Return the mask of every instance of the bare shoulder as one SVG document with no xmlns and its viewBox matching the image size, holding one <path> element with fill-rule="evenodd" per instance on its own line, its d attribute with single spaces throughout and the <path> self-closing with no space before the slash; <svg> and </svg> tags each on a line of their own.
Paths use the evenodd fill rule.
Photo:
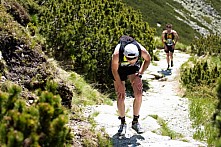
<svg viewBox="0 0 221 147">
<path fill-rule="evenodd" d="M 138 43 L 141 49 L 141 55 L 145 60 L 149 60 L 150 58 L 150 56 L 148 52 L 144 46 L 143 46 L 139 43 Z"/>
<path fill-rule="evenodd" d="M 171 30 L 172 33 L 176 34 L 178 33 L 174 30 Z"/>
<path fill-rule="evenodd" d="M 113 55 L 118 55 L 119 54 L 120 44 L 119 44 L 115 47 Z"/>
<path fill-rule="evenodd" d="M 147 49 L 145 47 L 138 42 L 137 42 L 143 52 L 144 51 Z"/>
<path fill-rule="evenodd" d="M 112 66 L 116 64 L 118 64 L 119 60 L 119 54 L 120 44 L 118 44 L 115 48 L 113 53 L 112 56 Z"/>
<path fill-rule="evenodd" d="M 141 55 L 144 60 L 149 61 L 151 60 L 151 57 L 147 50 L 145 49 L 144 51 L 143 49 Z"/>
<path fill-rule="evenodd" d="M 163 34 L 167 33 L 167 30 L 165 30 L 161 33 Z"/>
</svg>

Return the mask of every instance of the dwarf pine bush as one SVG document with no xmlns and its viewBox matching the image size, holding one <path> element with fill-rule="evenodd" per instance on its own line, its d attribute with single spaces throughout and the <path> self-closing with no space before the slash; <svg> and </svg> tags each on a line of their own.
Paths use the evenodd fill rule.
<svg viewBox="0 0 221 147">
<path fill-rule="evenodd" d="M 203 37 L 205 36 L 203 36 L 198 39 L 194 39 L 191 46 L 191 52 L 198 55 L 199 56 L 205 55 L 208 54 L 214 56 L 220 56 L 221 52 L 220 50 L 221 44 L 221 39 L 220 35 L 216 34 L 212 34 L 210 35 Z"/>
<path fill-rule="evenodd" d="M 183 84 L 190 88 L 190 87 L 198 85 L 215 85 L 217 78 L 220 76 L 221 70 L 219 63 L 214 62 L 213 63 L 211 58 L 199 59 L 193 58 L 189 60 L 194 60 L 190 62 L 183 65 L 181 69 L 181 79 Z"/>
<path fill-rule="evenodd" d="M 221 121 L 220 109 L 221 111 L 220 102 L 220 83 L 219 79 L 221 72 L 220 47 L 220 43 L 221 39 L 219 35 L 207 35 L 209 36 L 199 38 L 194 40 L 191 47 L 191 53 L 196 55 L 190 58 L 188 62 L 182 65 L 181 70 L 181 79 L 182 83 L 186 88 L 186 95 L 192 99 L 190 107 L 190 115 L 193 120 L 194 118 L 194 126 L 197 131 L 198 132 L 194 134 L 195 138 L 206 140 L 209 146 L 214 146 L 216 142 L 220 147 L 221 143 L 220 131 Z M 203 130 L 198 126 L 204 126 L 204 130 Z M 215 89 L 218 84 L 217 93 Z M 215 122 L 215 128 L 214 126 L 212 122 Z"/>
<path fill-rule="evenodd" d="M 30 106 L 27 106 L 26 102 L 20 97 L 21 87 L 14 85 L 5 90 L 0 90 L 0 142 L 1 146 L 13 147 L 28 146 L 33 146 L 37 147 L 42 146 L 47 147 L 51 146 L 56 147 L 66 146 L 71 138 L 70 130 L 66 126 L 68 119 L 65 109 L 61 106 L 61 99 L 58 95 L 54 95 L 51 93 L 46 91 L 42 92 L 39 92 L 39 97 L 38 101 Z"/>
</svg>

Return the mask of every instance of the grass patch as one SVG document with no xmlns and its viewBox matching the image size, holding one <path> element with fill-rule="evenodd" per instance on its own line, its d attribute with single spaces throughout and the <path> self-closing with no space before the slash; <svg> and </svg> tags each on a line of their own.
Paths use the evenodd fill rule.
<svg viewBox="0 0 221 147">
<path fill-rule="evenodd" d="M 152 61 L 158 61 L 160 60 L 159 56 L 160 50 L 158 49 L 162 48 L 162 44 L 161 46 L 162 42 L 161 43 L 160 45 L 160 41 L 161 41 L 159 37 L 155 37 L 155 45 L 157 49 L 156 49 L 152 52 L 155 52 L 153 54 Z M 151 62 L 153 63 L 155 62 Z"/>
<path fill-rule="evenodd" d="M 216 108 L 216 104 L 218 103 L 218 99 L 216 99 L 212 96 L 211 95 L 211 91 L 213 91 L 210 87 L 202 86 L 198 86 L 200 87 L 195 87 L 191 90 L 188 90 L 186 96 L 187 97 L 189 98 L 191 102 L 189 108 L 190 106 L 190 117 L 192 121 L 193 119 L 193 126 L 196 130 L 193 137 L 198 140 L 205 141 L 207 141 L 208 145 L 214 145 L 215 143 L 214 137 L 217 136 L 217 131 L 215 127 L 213 125 L 212 117 L 214 113 Z"/>
<path fill-rule="evenodd" d="M 103 134 L 100 132 L 99 131 L 97 135 L 98 141 L 98 146 L 101 147 L 113 147 L 113 143 L 111 139 L 106 133 L 104 134 Z M 102 129 L 104 130 L 100 130 L 103 132 L 105 132 L 105 129 Z"/>
<path fill-rule="evenodd" d="M 202 16 L 202 17 L 208 24 L 212 23 L 212 19 L 211 21 L 210 17 L 206 16 Z"/>
<path fill-rule="evenodd" d="M 217 108 L 218 100 L 216 94 L 217 96 L 216 87 L 216 81 L 215 83 L 205 84 L 207 80 L 202 80 L 197 84 L 193 84 L 193 81 L 184 86 L 186 87 L 185 92 L 185 97 L 186 97 L 190 100 L 189 109 L 190 113 L 190 117 L 193 122 L 193 126 L 196 130 L 193 137 L 198 140 L 205 141 L 207 142 L 208 146 L 214 146 L 216 142 L 217 133 L 218 133 L 217 129 L 214 125 L 213 116 Z M 211 68 L 216 65 L 220 65 L 220 58 L 216 57 L 211 57 L 213 58 L 208 57 L 210 58 L 205 58 L 209 64 L 207 66 Z M 197 64 L 197 62 L 202 59 L 200 58 L 192 57 L 188 59 L 190 60 L 181 66 L 184 70 L 185 68 L 182 67 L 193 67 L 192 66 Z M 189 77 L 193 77 L 194 75 L 193 74 Z M 210 75 L 213 73 L 212 71 Z M 211 78 L 207 79 L 210 80 Z"/>
<path fill-rule="evenodd" d="M 202 79 L 197 83 L 191 82 L 187 82 L 185 86 L 186 87 L 185 92 L 185 97 L 186 97 L 190 100 L 189 109 L 190 113 L 190 117 L 193 122 L 193 126 L 195 129 L 194 139 L 205 141 L 207 142 L 208 146 L 215 146 L 217 139 L 218 134 L 218 130 L 216 126 L 214 126 L 214 114 L 218 108 L 217 109 L 217 105 L 219 101 L 217 97 L 217 89 L 216 91 L 217 82 L 216 84 L 217 78 L 214 78 L 214 82 L 212 82 L 208 84 L 207 81 L 212 79 L 212 77 L 210 77 L 206 79 Z M 187 69 L 192 67 L 197 64 L 197 62 L 205 60 L 208 62 L 208 69 L 206 71 L 210 73 L 207 75 L 212 75 L 214 72 L 217 73 L 216 71 L 211 71 L 209 72 L 209 70 L 217 65 L 218 68 L 220 68 L 221 62 L 219 57 L 213 57 L 208 56 L 203 58 L 205 59 L 193 57 L 189 58 L 189 61 L 182 65 L 182 69 Z M 194 77 L 194 74 L 191 74 L 189 78 Z"/>
<path fill-rule="evenodd" d="M 100 114 L 97 111 L 93 113 L 87 118 L 83 118 L 83 119 L 88 120 L 86 121 L 90 123 L 90 127 L 85 129 L 83 125 L 82 127 L 84 128 L 82 133 L 82 142 L 85 147 L 95 146 L 108 147 L 112 147 L 113 145 L 112 140 L 108 135 L 105 130 L 105 128 L 98 128 L 96 127 L 97 125 L 96 121 L 93 119 Z M 82 119 L 82 115 L 81 118 Z"/>
<path fill-rule="evenodd" d="M 71 109 L 70 115 L 70 119 L 83 120 L 90 123 L 91 126 L 90 129 L 85 129 L 85 132 L 82 132 L 82 144 L 87 147 L 92 146 L 99 146 L 112 147 L 112 141 L 110 137 L 106 133 L 104 128 L 96 129 L 97 124 L 94 119 L 94 118 L 100 114 L 97 111 L 93 113 L 88 117 L 86 119 L 82 114 L 83 111 L 85 106 L 92 105 L 103 104 L 112 105 L 112 100 L 108 97 L 110 96 L 102 94 L 86 82 L 83 77 L 79 75 L 76 73 L 71 73 L 69 79 L 71 83 L 75 86 L 74 94 L 72 102 L 72 109 Z M 73 113 L 71 113 L 71 112 L 75 112 Z"/>
<path fill-rule="evenodd" d="M 75 92 L 73 100 L 73 104 L 78 105 L 85 106 L 90 105 L 103 104 L 112 105 L 112 100 L 107 97 L 109 96 L 102 94 L 86 82 L 83 77 L 75 73 L 72 73 L 70 77 L 70 79 L 73 83 L 75 86 Z"/>
<path fill-rule="evenodd" d="M 99 114 L 99 112 L 98 111 L 94 112 L 91 116 L 93 117 L 97 117 Z"/>
<path fill-rule="evenodd" d="M 157 120 L 158 124 L 162 127 L 159 129 L 152 132 L 156 133 L 160 135 L 167 136 L 168 136 L 172 139 L 176 139 L 184 137 L 183 136 L 183 135 L 179 133 L 177 133 L 169 128 L 166 121 L 161 118 L 157 115 L 148 115 L 151 117 Z"/>
<path fill-rule="evenodd" d="M 99 112 L 95 112 L 91 114 L 87 119 L 89 121 L 92 126 L 91 128 L 95 128 L 97 124 L 94 119 L 95 117 L 99 115 Z"/>
<path fill-rule="evenodd" d="M 157 66 L 159 65 L 155 62 L 152 62 L 152 65 Z"/>
<path fill-rule="evenodd" d="M 156 36 L 154 38 L 155 42 L 154 42 L 156 47 L 159 48 L 163 48 L 163 44 L 161 38 L 162 37 Z"/>
</svg>

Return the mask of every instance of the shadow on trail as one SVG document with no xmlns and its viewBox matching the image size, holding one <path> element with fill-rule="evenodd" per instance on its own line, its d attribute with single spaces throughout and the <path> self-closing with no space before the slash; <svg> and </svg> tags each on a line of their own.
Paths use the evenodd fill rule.
<svg viewBox="0 0 221 147">
<path fill-rule="evenodd" d="M 129 147 L 127 146 L 135 147 L 141 145 L 138 141 L 139 140 L 145 140 L 145 138 L 143 136 L 139 135 L 134 135 L 130 137 L 124 136 L 120 136 L 117 134 L 115 134 L 112 138 L 113 143 L 113 147 Z"/>
<path fill-rule="evenodd" d="M 168 69 L 164 70 L 163 69 L 160 71 L 156 71 L 159 73 L 165 75 L 163 76 L 168 76 L 172 75 L 172 71 L 171 73 L 172 69 Z"/>
</svg>

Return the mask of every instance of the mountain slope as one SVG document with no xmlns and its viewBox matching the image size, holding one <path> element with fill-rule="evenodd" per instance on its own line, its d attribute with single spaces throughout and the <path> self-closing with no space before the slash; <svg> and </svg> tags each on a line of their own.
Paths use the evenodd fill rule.
<svg viewBox="0 0 221 147">
<path fill-rule="evenodd" d="M 206 0 L 208 1 L 202 0 L 198 1 L 184 0 L 172 0 L 174 1 L 168 0 L 163 1 L 147 0 L 149 1 L 141 0 L 136 1 L 130 0 L 122 0 L 126 3 L 142 13 L 143 17 L 143 20 L 147 21 L 150 25 L 152 27 L 156 28 L 157 32 L 156 35 L 160 35 L 165 26 L 166 23 L 172 23 L 174 27 L 173 28 L 179 33 L 180 37 L 180 41 L 186 44 L 190 44 L 195 37 L 199 37 L 201 35 L 205 35 L 209 33 L 221 33 L 221 22 L 220 9 L 221 1 L 212 1 Z"/>
</svg>

